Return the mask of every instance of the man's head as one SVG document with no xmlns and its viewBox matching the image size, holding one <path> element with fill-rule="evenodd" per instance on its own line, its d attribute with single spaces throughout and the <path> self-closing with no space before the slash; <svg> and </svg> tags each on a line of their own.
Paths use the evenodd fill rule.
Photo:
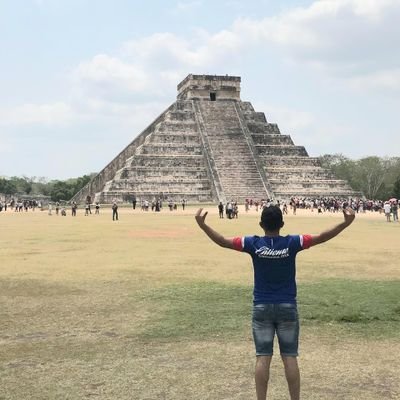
<svg viewBox="0 0 400 400">
<path fill-rule="evenodd" d="M 276 206 L 268 206 L 270 207 L 265 207 L 262 212 L 261 217 L 260 226 L 266 231 L 276 231 L 283 227 L 284 225 L 283 219 L 282 212 L 280 208 Z"/>
</svg>

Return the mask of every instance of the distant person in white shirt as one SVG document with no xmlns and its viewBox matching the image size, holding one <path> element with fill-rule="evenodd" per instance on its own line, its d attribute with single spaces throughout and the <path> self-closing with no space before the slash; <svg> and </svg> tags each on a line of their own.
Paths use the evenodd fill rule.
<svg viewBox="0 0 400 400">
<path fill-rule="evenodd" d="M 387 201 L 384 205 L 384 211 L 387 221 L 387 222 L 391 222 L 391 204 L 388 202 Z"/>
</svg>

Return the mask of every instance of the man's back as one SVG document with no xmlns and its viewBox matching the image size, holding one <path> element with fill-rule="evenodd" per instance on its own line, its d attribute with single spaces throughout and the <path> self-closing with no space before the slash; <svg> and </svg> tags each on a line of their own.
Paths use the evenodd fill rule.
<svg viewBox="0 0 400 400">
<path fill-rule="evenodd" d="M 298 252 L 309 246 L 311 239 L 309 235 L 293 235 L 279 236 L 249 236 L 234 239 L 236 249 L 247 253 L 252 257 L 254 272 L 254 304 L 261 304 L 296 303 L 296 296 L 297 292 L 295 279 L 296 273 L 295 259 Z"/>
</svg>

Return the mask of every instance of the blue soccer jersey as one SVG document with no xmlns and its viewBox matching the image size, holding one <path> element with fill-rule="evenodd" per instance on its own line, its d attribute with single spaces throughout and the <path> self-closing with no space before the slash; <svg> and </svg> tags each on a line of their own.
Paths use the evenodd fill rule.
<svg viewBox="0 0 400 400">
<path fill-rule="evenodd" d="M 295 259 L 298 252 L 311 246 L 312 238 L 310 235 L 289 235 L 287 236 L 265 237 L 254 236 L 238 237 L 233 239 L 234 247 L 236 250 L 248 253 L 252 257 L 254 272 L 254 304 L 265 304 L 296 303 L 297 290 L 295 276 L 296 278 L 296 270 Z"/>
</svg>

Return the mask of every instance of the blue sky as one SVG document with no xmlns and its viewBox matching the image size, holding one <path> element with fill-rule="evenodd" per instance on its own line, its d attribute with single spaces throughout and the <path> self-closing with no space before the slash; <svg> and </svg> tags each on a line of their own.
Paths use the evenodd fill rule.
<svg viewBox="0 0 400 400">
<path fill-rule="evenodd" d="M 99 171 L 176 99 L 176 85 L 190 73 L 242 76 L 242 100 L 251 101 L 256 110 L 264 112 L 269 122 L 277 122 L 283 134 L 290 134 L 296 144 L 305 146 L 311 156 L 340 152 L 353 159 L 370 155 L 399 156 L 400 64 L 400 0 L 280 0 L 191 0 L 187 1 L 69 0 L 0 0 L 0 176 L 21 175 L 63 179 Z"/>
</svg>

